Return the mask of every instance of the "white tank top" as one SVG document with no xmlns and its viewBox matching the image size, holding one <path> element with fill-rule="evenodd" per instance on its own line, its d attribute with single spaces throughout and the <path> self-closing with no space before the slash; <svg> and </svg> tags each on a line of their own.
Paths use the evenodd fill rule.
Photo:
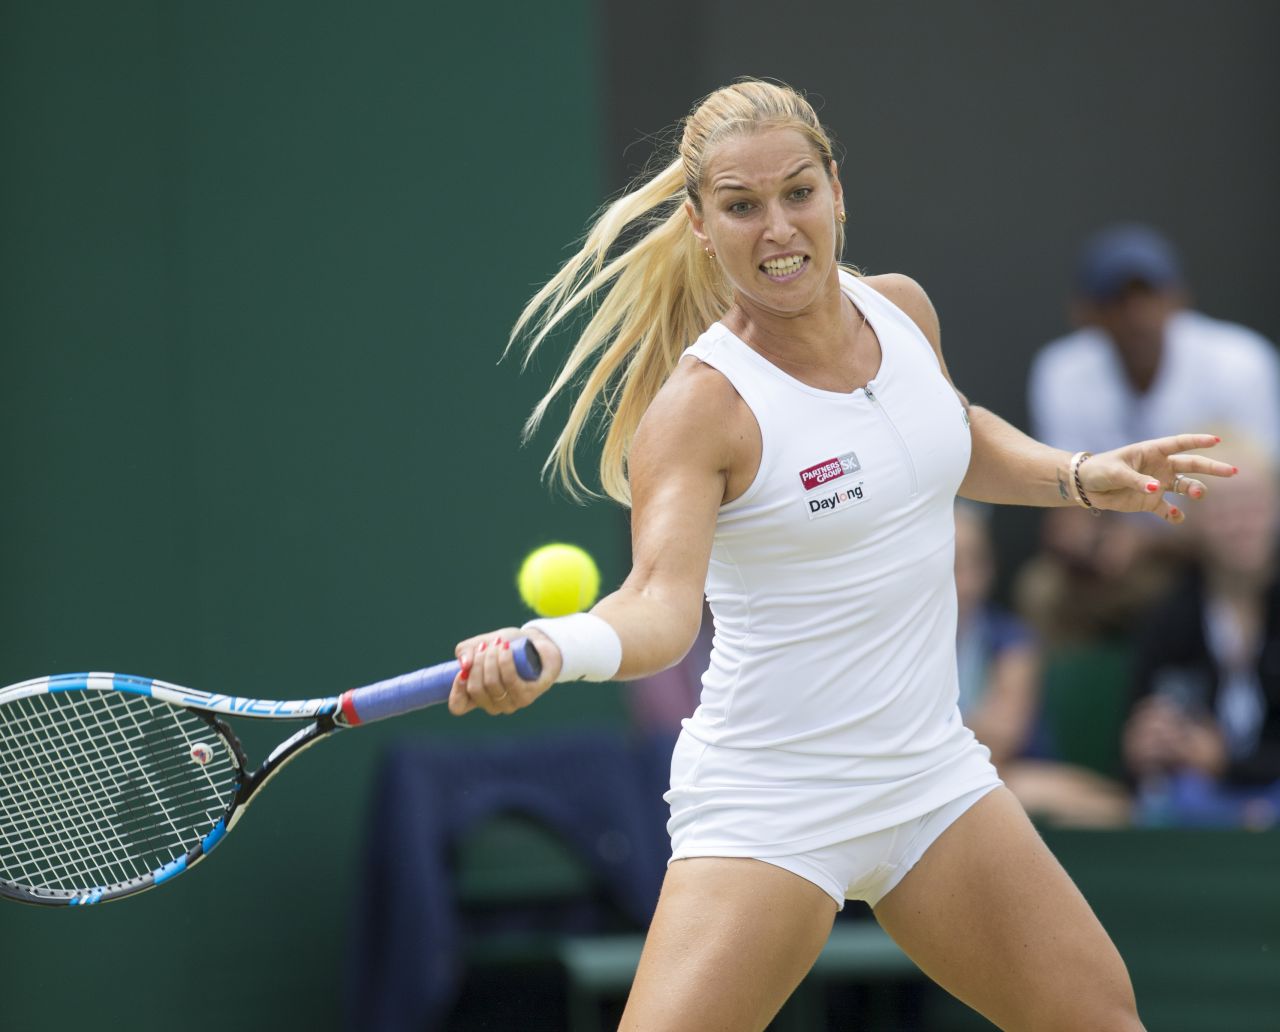
<svg viewBox="0 0 1280 1032">
<path fill-rule="evenodd" d="M 716 751 L 714 779 L 721 790 L 741 787 L 747 808 L 758 808 L 760 788 L 794 784 L 843 790 L 835 811 L 813 816 L 831 832 L 833 822 L 852 834 L 886 823 L 874 811 L 905 820 L 939 806 L 993 774 L 958 712 L 953 502 L 971 456 L 967 415 L 930 345 L 911 318 L 864 282 L 841 271 L 841 285 L 875 331 L 882 349 L 882 365 L 867 386 L 846 394 L 814 388 L 791 378 L 718 322 L 685 352 L 720 371 L 749 406 L 759 425 L 763 446 L 758 473 L 743 495 L 720 507 L 705 590 L 716 630 L 698 709 L 688 721 L 673 770 L 673 796 L 698 789 L 712 774 L 695 742 Z M 774 826 L 764 833 L 770 842 L 810 840 L 800 820 L 792 832 Z M 958 780 L 945 775 L 959 767 L 967 773 Z"/>
</svg>

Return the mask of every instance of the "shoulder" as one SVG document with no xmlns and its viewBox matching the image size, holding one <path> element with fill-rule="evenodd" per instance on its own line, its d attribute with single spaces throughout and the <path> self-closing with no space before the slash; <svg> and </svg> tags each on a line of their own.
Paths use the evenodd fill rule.
<svg viewBox="0 0 1280 1032">
<path fill-rule="evenodd" d="M 1232 361 L 1241 365 L 1250 365 L 1260 368 L 1270 368 L 1280 364 L 1280 356 L 1271 342 L 1259 333 L 1242 325 L 1213 318 L 1198 312 L 1187 310 L 1173 316 L 1174 338 L 1201 347 L 1212 349 L 1215 359 Z"/>
<path fill-rule="evenodd" d="M 885 297 L 909 316 L 936 350 L 940 348 L 940 323 L 935 309 L 924 288 L 910 276 L 898 272 L 863 277 L 862 282 Z"/>
<path fill-rule="evenodd" d="M 753 419 L 748 406 L 724 374 L 693 356 L 685 356 L 649 404 L 638 426 L 633 446 L 633 455 L 650 458 L 655 454 L 677 454 L 700 461 L 714 460 L 718 469 L 728 464 L 731 442 L 736 439 L 743 421 Z"/>
</svg>

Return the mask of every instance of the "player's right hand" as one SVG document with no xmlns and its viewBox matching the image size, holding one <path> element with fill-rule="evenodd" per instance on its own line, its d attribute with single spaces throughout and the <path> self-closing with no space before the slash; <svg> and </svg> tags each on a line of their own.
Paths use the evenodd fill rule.
<svg viewBox="0 0 1280 1032">
<path fill-rule="evenodd" d="M 509 714 L 527 706 L 549 689 L 562 669 L 562 659 L 559 649 L 551 639 L 535 628 L 507 627 L 460 641 L 454 651 L 461 667 L 448 697 L 448 708 L 453 715 L 461 715 L 480 708 L 491 715 Z M 517 671 L 510 647 L 511 640 L 527 636 L 542 660 L 542 672 L 537 681 L 524 681 Z"/>
</svg>

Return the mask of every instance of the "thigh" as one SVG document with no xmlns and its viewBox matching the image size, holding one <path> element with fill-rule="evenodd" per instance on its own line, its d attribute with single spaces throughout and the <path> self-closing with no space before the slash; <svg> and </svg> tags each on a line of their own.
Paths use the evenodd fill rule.
<svg viewBox="0 0 1280 1032">
<path fill-rule="evenodd" d="M 916 865 L 875 908 L 876 918 L 930 978 L 1005 1030 L 1079 1030 L 1136 1032 L 1141 1029 L 1125 964 L 1086 901 L 1042 841 L 1011 792 L 1000 787 L 981 799 L 934 842 Z"/>
<path fill-rule="evenodd" d="M 788 871 L 757 860 L 732 858 L 698 857 L 674 861 L 669 867 L 620 1028 L 648 1032 L 747 1032 L 764 1029 L 812 965 L 830 933 L 837 904 L 822 888 Z"/>
</svg>

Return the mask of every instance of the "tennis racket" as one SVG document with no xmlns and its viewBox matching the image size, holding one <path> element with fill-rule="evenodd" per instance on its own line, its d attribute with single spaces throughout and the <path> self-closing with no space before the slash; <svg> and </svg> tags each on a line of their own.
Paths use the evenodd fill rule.
<svg viewBox="0 0 1280 1032">
<path fill-rule="evenodd" d="M 234 826 L 252 798 L 289 760 L 334 731 L 392 717 L 446 700 L 460 665 L 454 660 L 325 698 L 279 701 L 214 694 L 125 674 L 83 673 L 41 677 L 0 689 L 0 896 L 36 905 L 84 905 L 125 898 L 174 879 L 208 855 Z M 310 722 L 278 744 L 256 770 L 250 769 L 241 744 L 222 716 Z M 537 680 L 542 664 L 532 644 L 523 638 L 510 642 L 518 673 L 526 680 Z"/>
</svg>

